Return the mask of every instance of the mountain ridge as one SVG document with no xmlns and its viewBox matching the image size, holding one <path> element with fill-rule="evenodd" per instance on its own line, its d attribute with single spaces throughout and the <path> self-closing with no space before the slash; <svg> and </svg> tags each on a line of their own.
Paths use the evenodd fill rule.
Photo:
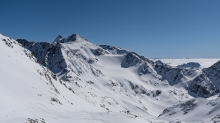
<svg viewBox="0 0 220 123">
<path fill-rule="evenodd" d="M 70 122 L 74 121 L 85 122 L 92 122 L 95 118 L 97 122 L 114 122 L 118 121 L 137 122 L 189 122 L 190 112 L 191 110 L 195 113 L 191 115 L 197 117 L 195 122 L 200 122 L 199 118 L 196 113 L 199 113 L 200 109 L 204 104 L 209 103 L 210 105 L 206 106 L 207 110 L 202 113 L 203 119 L 212 123 L 213 118 L 218 119 L 218 107 L 215 111 L 214 108 L 219 106 L 217 91 L 213 91 L 214 89 L 218 90 L 217 85 L 219 81 L 214 76 L 219 74 L 218 69 L 220 65 L 216 64 L 206 69 L 189 69 L 173 67 L 160 61 L 155 62 L 136 53 L 125 49 L 106 45 L 96 45 L 82 38 L 78 40 L 75 35 L 71 38 L 57 38 L 62 40 L 64 39 L 68 42 L 60 41 L 50 43 L 44 42 L 33 42 L 22 39 L 14 40 L 0 35 L 1 49 L 5 51 L 0 53 L 5 58 L 12 55 L 14 59 L 16 55 L 25 59 L 27 58 L 35 59 L 31 65 L 29 61 L 25 64 L 25 60 L 19 59 L 19 63 L 15 60 L 9 61 L 18 66 L 22 66 L 24 71 L 28 71 L 30 78 L 20 81 L 20 85 L 13 89 L 17 91 L 23 86 L 25 86 L 24 90 L 35 95 L 35 91 L 28 88 L 44 88 L 43 91 L 36 89 L 38 94 L 42 94 L 48 96 L 48 98 L 37 98 L 40 102 L 36 101 L 42 106 L 31 105 L 29 111 L 33 106 L 37 113 L 32 116 L 25 114 L 23 108 L 12 116 L 0 121 L 3 122 L 12 118 L 16 119 L 21 116 L 22 123 L 29 117 L 36 118 L 40 121 L 42 117 L 49 122 Z M 32 86 L 26 86 L 26 83 L 35 77 L 36 72 L 40 80 L 31 82 Z M 30 95 L 29 100 L 25 100 L 22 104 L 31 103 L 37 105 Z M 41 106 L 47 107 L 47 111 L 43 112 L 44 115 L 40 115 L 42 108 Z M 8 77 L 4 81 L 13 84 L 16 80 L 11 81 Z M 175 112 L 182 115 L 165 115 L 171 112 Z M 19 74 L 20 78 L 29 77 L 25 74 Z M 37 72 L 40 66 L 44 68 L 43 72 L 41 71 Z M 89 112 L 96 114 L 100 117 L 91 116 Z M 0 111 L 0 115 L 6 116 L 6 113 Z M 84 118 L 79 120 L 71 115 Z M 20 69 L 14 69 L 15 73 L 19 73 Z M 185 114 L 180 114 L 183 110 L 189 112 Z M 16 105 L 14 102 L 9 103 L 12 107 Z M 8 76 L 9 74 L 2 71 L 3 75 Z M 54 115 L 60 120 L 58 121 L 52 116 Z M 6 110 L 6 112 L 14 111 L 13 109 Z M 1 70 L 7 71 L 7 66 Z M 210 111 L 208 106 L 213 106 Z M 14 65 L 10 69 L 17 68 Z M 30 71 L 25 67 L 31 67 Z M 46 90 L 52 88 L 52 92 Z M 6 64 L 5 60 L 0 63 Z M 26 56 L 21 55 L 26 52 Z M 62 116 L 68 118 L 62 118 L 58 116 Z M 8 85 L 6 89 L 10 90 Z M 77 111 L 85 113 L 76 113 Z M 215 73 L 213 77 L 212 71 Z M 53 84 L 49 84 L 51 80 Z M 198 97 L 202 97 L 201 101 Z M 41 84 L 45 82 L 48 84 Z M 20 113 L 24 115 L 17 115 Z M 70 43 L 66 40 L 69 39 Z M 23 93 L 22 96 L 27 94 Z M 185 107 L 180 109 L 179 107 Z M 11 75 L 16 76 L 16 74 Z M 198 103 L 200 101 L 203 103 Z M 210 115 L 205 115 L 209 113 Z"/>
<path fill-rule="evenodd" d="M 218 86 L 214 94 L 209 88 L 203 87 L 204 86 L 209 86 L 207 85 L 198 85 L 193 82 L 194 81 L 198 81 L 196 78 L 198 75 L 197 71 L 193 69 L 187 69 L 179 67 L 175 68 L 161 62 L 154 62 L 148 59 L 143 56 L 141 56 L 136 53 L 125 49 L 107 45 L 102 45 L 98 46 L 91 43 L 92 42 L 87 42 L 89 40 L 86 40 L 77 34 L 73 34 L 67 38 L 62 38 L 61 42 L 57 42 L 57 44 L 51 43 L 47 43 L 47 51 L 51 49 L 51 45 L 55 47 L 55 52 L 59 52 L 59 56 L 63 58 L 61 51 L 62 47 L 62 44 L 68 43 L 62 40 L 70 41 L 74 41 L 71 43 L 77 43 L 76 40 L 78 40 L 76 37 L 81 38 L 80 40 L 83 41 L 87 41 L 82 43 L 85 44 L 83 45 L 87 44 L 92 46 L 94 48 L 88 49 L 93 52 L 94 57 L 107 54 L 117 55 L 121 55 L 125 56 L 125 57 L 121 63 L 121 67 L 123 67 L 128 68 L 133 66 L 137 66 L 146 62 L 149 64 L 147 67 L 138 68 L 143 70 L 143 68 L 145 68 L 145 72 L 143 71 L 141 72 L 147 74 L 146 70 L 148 69 L 148 74 L 150 70 L 151 71 L 154 71 L 153 76 L 161 76 L 161 80 L 167 80 L 171 86 L 172 86 L 181 82 L 185 83 L 186 87 L 187 89 L 191 89 L 195 91 L 188 90 L 195 94 L 197 94 L 203 97 L 207 97 L 212 96 L 217 93 L 218 93 L 220 88 Z M 59 59 L 59 63 L 56 67 L 56 68 L 48 67 L 51 70 L 56 73 L 63 71 L 68 71 L 65 69 L 67 66 L 67 64 L 64 59 Z M 205 91 L 203 92 L 210 91 L 210 95 L 206 96 L 202 96 L 202 94 L 196 92 L 194 88 L 202 88 L 204 89 L 201 89 Z M 30 50 L 35 54 L 39 51 L 34 50 L 27 46 L 26 45 L 23 41 L 18 40 L 17 41 Z M 87 62 L 92 63 L 94 63 L 94 58 L 90 58 L 92 59 L 87 60 Z M 205 69 L 201 72 L 202 76 L 208 76 L 205 74 L 208 72 L 204 72 Z M 217 82 L 216 81 L 214 86 L 212 82 L 210 84 L 216 88 L 215 86 L 219 83 Z M 85 61 L 86 57 L 81 54 L 79 54 Z M 44 43 L 41 42 L 40 45 L 42 45 L 43 49 L 45 49 Z M 195 63 L 191 64 L 190 62 L 191 67 L 194 68 L 192 65 L 196 64 L 196 68 L 198 65 Z M 187 80 L 187 78 L 191 78 L 189 77 L 196 79 Z M 202 81 L 208 81 L 203 77 L 203 80 L 199 80 Z M 63 69 L 57 71 L 57 68 L 59 68 Z M 47 63 L 42 63 L 40 64 L 44 65 Z M 194 87 L 188 87 L 186 86 L 196 86 Z M 70 54 L 72 52 L 68 51 L 69 55 Z M 36 56 L 38 60 L 39 59 L 42 59 L 40 58 Z M 188 81 L 187 83 L 182 81 Z M 31 46 L 33 45 L 31 42 Z M 34 44 L 38 44 L 40 43 L 36 43 Z M 79 49 L 76 50 L 80 51 Z M 150 64 L 151 67 L 149 67 Z M 78 76 L 80 72 L 79 71 Z M 78 51 L 73 51 L 76 52 Z"/>
</svg>

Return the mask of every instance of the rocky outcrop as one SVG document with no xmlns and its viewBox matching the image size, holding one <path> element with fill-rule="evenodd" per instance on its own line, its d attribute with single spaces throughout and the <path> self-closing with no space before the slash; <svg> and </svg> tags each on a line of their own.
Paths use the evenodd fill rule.
<svg viewBox="0 0 220 123">
<path fill-rule="evenodd" d="M 198 76 L 193 80 L 189 83 L 189 85 L 188 90 L 194 94 L 200 97 L 206 98 L 214 95 L 218 93 L 218 92 L 215 86 L 205 74 L 201 74 Z"/>
</svg>

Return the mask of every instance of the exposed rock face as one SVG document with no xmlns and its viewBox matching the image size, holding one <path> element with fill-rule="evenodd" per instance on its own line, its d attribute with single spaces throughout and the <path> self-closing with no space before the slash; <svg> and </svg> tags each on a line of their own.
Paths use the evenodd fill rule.
<svg viewBox="0 0 220 123">
<path fill-rule="evenodd" d="M 219 93 L 220 89 L 220 61 L 218 61 L 218 62 L 211 66 L 211 67 L 203 69 L 201 74 L 199 74 L 196 78 L 191 81 L 190 80 L 189 86 L 188 88 L 190 92 L 197 95 L 197 96 L 206 98 L 214 95 L 218 93 Z"/>
<path fill-rule="evenodd" d="M 177 110 L 181 110 L 182 111 L 184 115 L 190 112 L 196 108 L 196 106 L 195 99 L 194 99 L 187 101 L 183 103 L 179 104 L 169 108 L 167 108 L 162 112 L 163 113 L 159 115 L 159 117 L 164 116 L 170 116 L 174 115 L 180 111 Z"/>
<path fill-rule="evenodd" d="M 125 57 L 123 61 L 122 62 L 121 66 L 126 68 L 137 65 L 143 62 L 145 62 L 135 54 L 133 53 L 127 53 L 129 54 L 125 55 Z"/>
<path fill-rule="evenodd" d="M 17 41 L 25 48 L 30 50 L 35 57 L 36 57 L 38 62 L 42 65 L 48 68 L 55 73 L 57 73 L 63 71 L 67 66 L 65 61 L 63 57 L 61 49 L 63 48 L 61 44 L 60 43 L 52 44 L 46 42 L 42 42 L 38 43 L 28 41 L 24 39 L 18 39 Z"/>
<path fill-rule="evenodd" d="M 106 50 L 112 53 L 113 54 L 127 54 L 129 51 L 125 49 L 112 46 L 106 45 L 101 45 L 99 46 Z"/>
<path fill-rule="evenodd" d="M 178 68 L 172 67 L 159 61 L 157 61 L 155 65 L 154 66 L 154 67 L 157 72 L 157 74 L 161 75 L 163 80 L 167 80 L 168 81 L 170 85 L 174 85 L 182 82 L 186 79 L 185 77 L 192 75 L 191 71 L 193 70 L 189 70 Z"/>
<path fill-rule="evenodd" d="M 197 69 L 201 67 L 201 65 L 199 63 L 195 62 L 191 62 L 184 64 L 176 66 L 179 68 L 184 68 L 193 69 Z"/>
<path fill-rule="evenodd" d="M 190 92 L 191 92 L 197 95 L 197 96 L 206 98 L 214 95 L 217 94 L 218 91 L 217 90 L 215 86 L 205 74 L 200 74 L 200 75 L 195 78 L 195 79 L 191 81 L 188 88 Z"/>
<path fill-rule="evenodd" d="M 204 69 L 203 70 L 203 71 L 210 80 L 211 80 L 218 90 L 219 92 L 220 90 L 220 61 L 218 61 L 218 62 L 211 66 L 211 67 Z"/>
<path fill-rule="evenodd" d="M 105 50 L 101 48 L 97 48 L 99 49 L 91 49 L 91 52 L 96 56 L 105 55 L 103 54 L 108 54 L 110 53 Z"/>
</svg>

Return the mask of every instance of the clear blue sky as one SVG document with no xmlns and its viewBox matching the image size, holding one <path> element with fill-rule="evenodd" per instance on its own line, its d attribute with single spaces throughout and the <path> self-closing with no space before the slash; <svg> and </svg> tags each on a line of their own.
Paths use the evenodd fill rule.
<svg viewBox="0 0 220 123">
<path fill-rule="evenodd" d="M 0 33 L 15 39 L 22 38 L 39 42 L 43 41 L 52 42 L 58 34 L 66 37 L 74 33 L 79 34 L 96 44 L 105 44 L 122 47 L 136 52 L 149 58 L 215 58 L 220 57 L 220 0 L 0 0 Z"/>
</svg>

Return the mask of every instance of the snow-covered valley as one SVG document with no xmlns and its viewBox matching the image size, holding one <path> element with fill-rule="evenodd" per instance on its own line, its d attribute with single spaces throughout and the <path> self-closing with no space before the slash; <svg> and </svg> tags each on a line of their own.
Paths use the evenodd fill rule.
<svg viewBox="0 0 220 123">
<path fill-rule="evenodd" d="M 219 59 L 160 59 L 162 60 L 149 59 L 134 52 L 121 48 L 105 45 L 97 45 L 90 42 L 86 39 L 77 34 L 73 34 L 66 38 L 59 36 L 51 43 L 43 42 L 34 42 L 23 39 L 15 40 L 0 34 L 0 54 L 1 58 L 0 63 L 0 123 L 70 123 L 74 122 L 81 123 L 113 123 L 117 122 L 140 123 L 157 123 L 155 122 L 173 123 L 188 122 L 186 123 L 216 122 L 220 122 L 220 63 Z"/>
</svg>

